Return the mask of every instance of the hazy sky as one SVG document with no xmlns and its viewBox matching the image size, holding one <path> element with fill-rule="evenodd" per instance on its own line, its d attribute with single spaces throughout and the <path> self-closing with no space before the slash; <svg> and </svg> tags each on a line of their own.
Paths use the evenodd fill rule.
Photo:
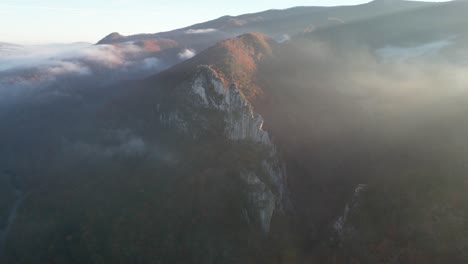
<svg viewBox="0 0 468 264">
<path fill-rule="evenodd" d="M 233 1 L 213 0 L 174 0 L 170 1 L 154 0 L 6 0 L 0 0 L 0 42 L 8 42 L 24 44 L 32 44 L 56 42 L 74 42 L 79 41 L 96 42 L 109 33 L 118 32 L 125 35 L 139 33 L 151 33 L 173 29 L 216 18 L 225 15 L 235 15 L 260 11 L 275 8 L 285 8 L 304 5 L 349 5 L 369 2 L 369 0 L 240 0 Z"/>
</svg>

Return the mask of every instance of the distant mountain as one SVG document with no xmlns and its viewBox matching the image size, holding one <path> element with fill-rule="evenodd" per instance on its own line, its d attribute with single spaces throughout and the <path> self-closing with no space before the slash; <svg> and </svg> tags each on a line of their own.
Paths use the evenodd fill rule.
<svg viewBox="0 0 468 264">
<path fill-rule="evenodd" d="M 204 50 L 220 41 L 250 32 L 257 32 L 265 34 L 279 42 L 287 40 L 294 36 L 340 24 L 393 14 L 407 10 L 411 10 L 434 5 L 434 3 L 407 1 L 395 1 L 391 3 L 377 1 L 355 6 L 323 7 L 298 7 L 282 10 L 272 10 L 256 13 L 237 16 L 224 16 L 214 20 L 171 31 L 152 34 L 141 34 L 124 36 L 116 32 L 112 33 L 101 40 L 96 44 L 115 44 L 119 43 L 149 41 L 158 42 L 172 40 L 174 49 L 162 50 L 157 54 L 167 59 L 172 66 L 182 60 L 176 56 L 175 49 L 181 51 L 188 49 L 198 52 Z"/>
<path fill-rule="evenodd" d="M 324 40 L 328 40 L 335 44 L 340 44 L 345 47 L 351 45 L 367 45 L 373 48 L 379 48 L 390 45 L 397 46 L 406 46 L 456 38 L 462 41 L 466 41 L 468 34 L 466 30 L 462 25 L 468 22 L 464 12 L 468 6 L 467 1 L 454 1 L 446 3 L 438 3 L 388 15 L 378 16 L 318 30 L 310 33 L 309 37 Z M 381 3 L 380 1 L 375 1 L 374 5 Z M 432 18 L 439 17 L 444 18 L 437 20 Z M 382 3 L 388 4 L 384 0 Z"/>
<path fill-rule="evenodd" d="M 249 32 L 260 32 L 268 35 L 273 38 L 278 38 L 285 34 L 294 35 L 304 32 L 306 30 L 313 30 L 343 22 L 348 23 L 353 21 L 367 18 L 377 16 L 433 5 L 433 3 L 397 0 L 392 1 L 378 0 L 366 4 L 355 6 L 333 7 L 298 7 L 282 10 L 270 10 L 262 12 L 236 16 L 224 16 L 214 20 L 171 31 L 152 34 L 142 34 L 127 36 L 123 36 L 118 33 L 113 33 L 98 42 L 98 44 L 108 44 L 157 38 L 167 38 L 172 39 L 183 45 L 187 44 L 192 45 L 196 44 L 201 45 L 218 41 L 223 37 L 230 36 L 234 36 Z"/>
</svg>

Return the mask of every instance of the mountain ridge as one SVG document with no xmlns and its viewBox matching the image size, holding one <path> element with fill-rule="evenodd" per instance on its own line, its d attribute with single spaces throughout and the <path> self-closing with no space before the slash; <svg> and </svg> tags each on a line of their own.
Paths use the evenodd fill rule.
<svg viewBox="0 0 468 264">
<path fill-rule="evenodd" d="M 358 17 L 366 16 L 374 16 L 424 6 L 432 5 L 434 3 L 428 2 L 422 2 L 397 0 L 390 5 L 375 5 L 374 1 L 369 3 L 358 5 L 325 7 L 321 6 L 303 6 L 284 9 L 274 9 L 236 16 L 223 16 L 213 20 L 196 24 L 178 29 L 157 33 L 135 34 L 136 35 L 123 36 L 117 33 L 112 33 L 96 43 L 99 44 L 107 44 L 155 38 L 177 38 L 184 34 L 187 30 L 194 29 L 214 29 L 218 31 L 212 34 L 228 33 L 232 37 L 244 33 L 256 31 L 269 35 L 273 38 L 283 34 L 296 34 L 301 32 L 312 24 L 316 27 L 329 25 L 332 21 L 328 21 L 328 17 L 336 17 L 345 16 L 341 19 L 348 20 L 352 20 Z M 271 28 L 271 24 L 280 22 L 285 25 L 291 24 L 288 31 L 283 25 L 277 28 L 286 30 L 279 31 Z M 359 12 L 359 16 L 352 14 L 348 16 L 345 10 L 350 9 Z"/>
</svg>

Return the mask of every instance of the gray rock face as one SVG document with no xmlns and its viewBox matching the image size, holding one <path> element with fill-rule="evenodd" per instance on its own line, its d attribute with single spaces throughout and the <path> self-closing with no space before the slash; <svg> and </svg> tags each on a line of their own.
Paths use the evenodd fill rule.
<svg viewBox="0 0 468 264">
<path fill-rule="evenodd" d="M 247 199 L 249 203 L 249 207 L 247 211 L 247 215 L 249 222 L 253 222 L 259 226 L 264 233 L 268 233 L 270 228 L 271 219 L 273 215 L 274 211 L 276 207 L 277 198 L 266 184 L 260 180 L 260 178 L 253 172 L 249 171 L 241 174 L 241 178 L 245 181 L 248 187 Z"/>
<path fill-rule="evenodd" d="M 269 153 L 270 156 L 262 161 L 257 171 L 248 171 L 241 173 L 241 177 L 247 185 L 248 190 L 247 195 L 249 206 L 247 211 L 248 220 L 255 223 L 261 228 L 262 232 L 269 233 L 271 221 L 274 211 L 283 212 L 285 207 L 288 203 L 287 189 L 285 184 L 286 180 L 286 175 L 284 166 L 277 156 L 274 151 Z"/>
<path fill-rule="evenodd" d="M 268 134 L 262 128 L 263 122 L 263 118 L 258 114 L 253 111 L 248 101 L 243 96 L 236 85 L 233 84 L 228 87 L 224 87 L 223 83 L 209 67 L 202 67 L 201 71 L 194 79 L 192 83 L 191 88 L 193 95 L 197 97 L 201 107 L 217 110 L 224 113 L 225 131 L 226 137 L 232 140 L 246 140 L 258 143 L 271 144 Z"/>
<path fill-rule="evenodd" d="M 226 87 L 211 68 L 203 65 L 187 87 L 182 87 L 180 92 L 184 98 L 184 110 L 176 109 L 169 113 L 159 113 L 161 123 L 193 138 L 197 138 L 206 132 L 219 129 L 219 133 L 229 140 L 259 145 L 267 150 L 256 169 L 243 171 L 240 176 L 247 186 L 247 197 L 248 207 L 246 211 L 247 221 L 256 225 L 265 233 L 269 232 L 272 215 L 275 210 L 283 211 L 285 202 L 287 199 L 285 166 L 281 161 L 277 153 L 276 148 L 272 143 L 268 134 L 262 127 L 263 119 L 259 114 L 254 112 L 249 102 L 245 98 L 237 86 L 233 84 Z M 217 113 L 210 120 L 202 113 Z M 219 126 L 213 124 L 222 124 Z"/>
<path fill-rule="evenodd" d="M 363 184 L 359 184 L 356 188 L 354 192 L 353 196 L 351 200 L 348 204 L 346 204 L 343 214 L 333 223 L 333 228 L 335 233 L 339 240 L 340 239 L 341 239 L 349 233 L 353 231 L 351 226 L 348 225 L 348 219 L 351 213 L 355 213 L 358 209 L 360 205 L 360 199 L 362 194 L 368 187 L 367 185 Z"/>
</svg>

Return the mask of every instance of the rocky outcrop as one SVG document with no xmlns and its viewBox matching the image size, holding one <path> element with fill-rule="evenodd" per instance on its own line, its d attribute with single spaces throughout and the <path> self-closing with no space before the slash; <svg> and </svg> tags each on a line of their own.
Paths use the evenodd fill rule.
<svg viewBox="0 0 468 264">
<path fill-rule="evenodd" d="M 338 240 L 342 240 L 346 236 L 351 234 L 353 230 L 352 226 L 348 225 L 348 220 L 351 214 L 357 213 L 360 205 L 360 201 L 362 194 L 369 187 L 365 184 L 359 184 L 355 189 L 352 198 L 350 202 L 346 204 L 343 214 L 333 223 L 333 229 L 335 236 Z"/>
<path fill-rule="evenodd" d="M 202 66 L 198 74 L 194 79 L 192 83 L 191 88 L 193 95 L 198 97 L 200 103 L 200 107 L 217 110 L 224 113 L 224 130 L 226 137 L 232 140 L 245 140 L 270 145 L 271 143 L 267 132 L 262 129 L 263 119 L 259 114 L 255 113 L 249 103 L 242 94 L 236 85 L 232 84 L 228 87 L 224 87 L 223 83 L 214 70 L 206 66 Z"/>
<path fill-rule="evenodd" d="M 277 197 L 267 185 L 260 179 L 258 175 L 251 171 L 249 171 L 241 174 L 241 178 L 244 180 L 247 185 L 247 198 L 249 205 L 246 216 L 248 222 L 253 222 L 260 227 L 262 232 L 267 233 L 269 232 L 271 220 L 272 217 L 277 204 Z"/>
<path fill-rule="evenodd" d="M 255 112 L 249 102 L 235 84 L 225 86 L 222 79 L 218 76 L 217 72 L 208 66 L 200 66 L 191 82 L 180 87 L 178 93 L 183 104 L 166 112 L 158 107 L 160 123 L 192 138 L 200 138 L 208 132 L 216 131 L 227 139 L 232 141 L 258 145 L 266 150 L 260 160 L 256 168 L 243 170 L 240 176 L 247 186 L 247 221 L 256 225 L 265 233 L 269 232 L 271 219 L 275 210 L 283 211 L 285 202 L 287 199 L 285 166 L 281 161 L 274 145 L 271 141 L 267 132 L 262 129 L 263 118 Z"/>
</svg>

